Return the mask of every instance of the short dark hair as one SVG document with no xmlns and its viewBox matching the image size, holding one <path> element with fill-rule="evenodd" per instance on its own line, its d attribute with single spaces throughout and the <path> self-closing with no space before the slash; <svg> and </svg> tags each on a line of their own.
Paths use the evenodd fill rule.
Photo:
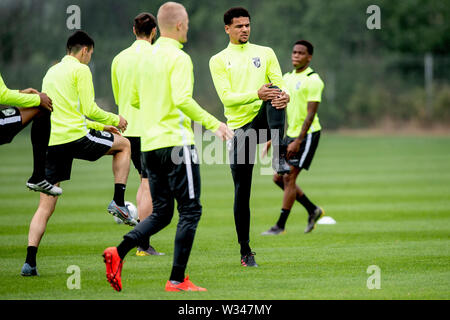
<svg viewBox="0 0 450 320">
<path fill-rule="evenodd" d="M 69 37 L 67 41 L 66 48 L 69 53 L 76 53 L 80 51 L 82 47 L 94 48 L 94 41 L 86 32 L 79 30 L 78 30 Z"/>
<path fill-rule="evenodd" d="M 157 27 L 157 22 L 155 17 L 151 14 L 146 12 L 143 12 L 139 14 L 134 18 L 134 25 L 135 31 L 137 36 L 150 36 L 151 33 L 154 28 Z"/>
<path fill-rule="evenodd" d="M 233 18 L 246 17 L 248 17 L 250 21 L 250 15 L 248 11 L 245 8 L 241 7 L 233 7 L 226 11 L 224 15 L 224 21 L 225 25 L 229 25 L 233 23 L 232 22 Z"/>
<path fill-rule="evenodd" d="M 314 49 L 313 45 L 308 41 L 306 40 L 299 40 L 295 42 L 294 46 L 297 45 L 302 45 L 306 47 L 309 54 L 312 55 L 313 55 Z"/>
</svg>

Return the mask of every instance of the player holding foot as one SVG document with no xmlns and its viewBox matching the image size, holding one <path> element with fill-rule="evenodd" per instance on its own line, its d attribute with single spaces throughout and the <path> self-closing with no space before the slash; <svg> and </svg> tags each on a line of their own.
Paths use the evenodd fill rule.
<svg viewBox="0 0 450 320">
<path fill-rule="evenodd" d="M 309 65 L 312 59 L 313 51 L 313 45 L 305 40 L 299 40 L 294 45 L 291 58 L 295 70 L 284 75 L 284 80 L 291 95 L 291 100 L 287 108 L 288 124 L 287 137 L 287 156 L 291 169 L 290 173 L 282 177 L 275 173 L 273 180 L 278 186 L 284 190 L 283 204 L 280 216 L 276 224 L 262 235 L 276 235 L 284 232 L 286 222 L 295 200 L 302 204 L 308 212 L 308 223 L 304 232 L 307 233 L 313 230 L 318 219 L 324 214 L 324 210 L 312 203 L 296 183 L 297 178 L 302 169 L 308 170 L 313 159 L 320 137 L 321 127 L 317 113 L 324 85 L 320 77 Z M 266 149 L 270 148 L 270 141 L 266 147 Z"/>
<path fill-rule="evenodd" d="M 131 159 L 141 178 L 140 184 L 136 198 L 139 220 L 142 221 L 152 212 L 152 200 L 149 186 L 149 182 L 145 170 L 142 170 L 141 157 L 141 130 L 139 126 L 139 119 L 141 110 L 132 106 L 131 100 L 133 85 L 137 71 L 137 62 L 139 58 L 151 45 L 156 40 L 157 26 L 155 17 L 149 13 L 143 12 L 136 16 L 134 20 L 133 31 L 136 37 L 136 41 L 128 48 L 120 52 L 113 60 L 111 68 L 111 76 L 113 93 L 119 112 L 128 122 L 126 137 L 130 142 L 131 148 Z M 136 255 L 140 256 L 155 255 L 163 255 L 163 253 L 158 253 L 150 244 L 148 240 L 139 245 L 137 250 Z"/>
<path fill-rule="evenodd" d="M 185 276 L 185 272 L 202 209 L 200 202 L 200 174 L 197 151 L 194 145 L 194 136 L 191 126 L 191 119 L 198 122 L 221 138 L 228 139 L 232 137 L 232 132 L 222 123 L 199 106 L 192 97 L 193 87 L 193 66 L 189 55 L 182 51 L 183 43 L 187 42 L 188 15 L 183 5 L 173 2 L 167 2 L 160 7 L 157 18 L 161 36 L 150 50 L 143 55 L 139 65 L 138 77 L 136 82 L 140 108 L 142 109 L 141 120 L 145 127 L 141 139 L 141 146 L 144 168 L 148 174 L 153 203 L 153 213 L 137 225 L 134 230 L 125 235 L 123 240 L 118 246 L 105 249 L 103 254 L 106 267 L 107 280 L 116 291 L 122 290 L 121 275 L 124 258 L 129 251 L 145 239 L 166 227 L 172 220 L 175 200 L 176 200 L 179 217 L 175 239 L 173 264 L 171 273 L 165 287 L 165 291 L 206 291 L 206 289 L 196 286 Z"/>
<path fill-rule="evenodd" d="M 283 88 L 282 73 L 274 51 L 270 48 L 249 43 L 250 29 L 250 16 L 247 10 L 240 7 L 228 9 L 224 15 L 225 31 L 228 35 L 230 42 L 228 46 L 210 59 L 210 70 L 217 93 L 224 106 L 228 126 L 235 130 L 235 137 L 230 148 L 230 165 L 235 188 L 234 209 L 234 217 L 238 241 L 240 245 L 241 262 L 242 266 L 257 267 L 254 256 L 249 244 L 250 214 L 249 202 L 250 198 L 253 166 L 256 148 L 256 143 L 248 137 L 253 134 L 257 143 L 264 143 L 272 136 L 275 148 L 274 157 L 272 163 L 274 170 L 279 174 L 288 173 L 290 169 L 285 160 L 282 140 L 284 135 L 285 115 L 285 108 L 289 100 L 289 95 L 278 88 Z M 256 136 L 262 131 L 268 134 L 264 136 Z"/>
<path fill-rule="evenodd" d="M 5 108 L 0 108 L 0 145 L 10 143 L 16 135 L 32 121 L 31 134 L 31 139 L 33 151 L 33 173 L 26 184 L 29 189 L 50 195 L 57 196 L 62 194 L 62 189 L 48 182 L 45 176 L 45 162 L 51 127 L 50 116 L 53 110 L 52 101 L 45 93 L 41 93 L 32 88 L 21 90 L 11 90 L 7 88 L 0 73 L 0 105 L 12 106 Z"/>
<path fill-rule="evenodd" d="M 124 203 L 124 193 L 129 170 L 130 156 L 130 145 L 127 139 L 117 134 L 103 131 L 96 131 L 100 129 L 108 129 L 114 132 L 113 125 L 122 130 L 126 130 L 127 122 L 123 117 L 101 110 L 95 102 L 91 71 L 87 65 L 90 61 L 94 46 L 94 42 L 84 31 L 77 31 L 67 40 L 67 54 L 60 62 L 49 69 L 43 80 L 43 89 L 53 100 L 53 113 L 51 119 L 52 127 L 47 157 L 46 172 L 49 181 L 58 185 L 62 181 L 69 180 L 73 159 L 79 159 L 94 161 L 105 155 L 113 155 L 113 170 L 115 181 L 115 187 L 114 198 L 108 206 L 108 211 L 118 216 L 127 224 L 135 225 L 136 221 L 132 219 Z M 20 273 L 24 276 L 32 276 L 37 275 L 36 260 L 36 253 L 48 221 L 55 209 L 57 198 L 41 193 L 39 206 L 30 223 L 26 261 Z M 86 116 L 100 123 L 86 122 Z M 98 128 L 88 130 L 88 126 Z"/>
</svg>

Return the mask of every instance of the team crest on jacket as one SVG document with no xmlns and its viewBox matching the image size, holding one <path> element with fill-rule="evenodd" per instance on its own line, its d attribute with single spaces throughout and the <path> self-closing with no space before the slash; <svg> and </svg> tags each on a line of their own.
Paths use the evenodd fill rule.
<svg viewBox="0 0 450 320">
<path fill-rule="evenodd" d="M 254 57 L 252 59 L 253 63 L 257 69 L 258 68 L 262 65 L 261 64 L 260 57 Z"/>
<path fill-rule="evenodd" d="M 16 112 L 14 108 L 5 108 L 7 109 L 3 109 L 2 112 L 6 117 L 14 115 Z"/>
<path fill-rule="evenodd" d="M 296 90 L 298 90 L 299 89 L 301 85 L 301 81 L 298 81 L 296 84 Z"/>
<path fill-rule="evenodd" d="M 101 135 L 105 137 L 109 137 L 107 138 L 111 137 L 111 133 L 104 131 L 100 131 Z"/>
</svg>

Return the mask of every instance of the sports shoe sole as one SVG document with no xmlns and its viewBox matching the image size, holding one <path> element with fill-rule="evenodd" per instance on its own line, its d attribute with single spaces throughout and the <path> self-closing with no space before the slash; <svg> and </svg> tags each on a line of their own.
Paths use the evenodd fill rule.
<svg viewBox="0 0 450 320">
<path fill-rule="evenodd" d="M 122 288 L 121 287 L 117 279 L 116 278 L 116 274 L 110 273 L 112 272 L 107 272 L 106 276 L 107 278 L 107 280 L 113 288 L 115 290 L 119 292 L 120 292 Z M 102 255 L 104 259 L 105 264 L 109 265 L 109 269 L 112 270 L 112 256 L 110 253 L 106 253 Z"/>
<path fill-rule="evenodd" d="M 129 220 L 124 217 L 124 216 L 117 212 L 112 210 L 111 208 L 108 208 L 108 212 L 112 215 L 116 217 L 122 221 L 123 223 L 133 227 L 137 225 L 137 222 L 132 222 L 135 220 Z M 120 210 L 119 208 L 118 210 Z"/>
<path fill-rule="evenodd" d="M 41 187 L 36 184 L 31 183 L 27 182 L 26 184 L 27 188 L 31 191 L 40 192 L 54 197 L 62 195 L 62 189 L 58 187 L 61 191 L 58 190 L 57 192 L 52 192 Z"/>
</svg>

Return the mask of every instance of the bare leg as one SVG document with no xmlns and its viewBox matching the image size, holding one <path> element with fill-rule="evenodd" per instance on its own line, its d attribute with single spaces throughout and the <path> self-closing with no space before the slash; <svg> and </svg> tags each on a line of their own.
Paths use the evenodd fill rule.
<svg viewBox="0 0 450 320">
<path fill-rule="evenodd" d="M 300 169 L 295 167 L 292 167 L 290 173 L 283 176 L 284 190 L 283 204 L 282 208 L 284 209 L 291 210 L 294 203 L 296 199 L 297 193 L 297 188 L 300 189 L 296 184 L 296 180 L 298 175 L 300 171 Z"/>
<path fill-rule="evenodd" d="M 21 115 L 22 121 L 22 125 L 25 126 L 37 115 L 41 112 L 41 109 L 38 107 L 34 107 L 26 108 L 20 107 L 18 108 Z"/>
<path fill-rule="evenodd" d="M 138 190 L 136 198 L 139 218 L 140 221 L 142 221 L 151 214 L 153 209 L 152 200 L 148 178 L 141 178 L 141 183 Z"/>
<path fill-rule="evenodd" d="M 284 184 L 283 177 L 277 174 L 274 174 L 273 178 L 273 182 L 283 190 L 284 190 Z M 301 188 L 297 185 L 296 186 L 296 199 L 298 200 L 299 197 L 303 196 L 304 193 L 303 192 Z"/>
<path fill-rule="evenodd" d="M 55 209 L 56 203 L 58 198 L 41 193 L 40 194 L 40 200 L 38 208 L 33 217 L 31 221 L 29 230 L 28 239 L 28 246 L 38 247 L 43 236 L 49 219 L 53 213 Z M 59 182 L 57 185 L 59 186 Z"/>
<path fill-rule="evenodd" d="M 131 151 L 130 144 L 129 140 L 121 136 L 114 134 L 115 137 L 114 142 L 110 150 L 105 154 L 109 155 L 113 155 L 113 161 L 112 165 L 115 183 L 126 184 L 127 182 L 129 172 Z"/>
</svg>

